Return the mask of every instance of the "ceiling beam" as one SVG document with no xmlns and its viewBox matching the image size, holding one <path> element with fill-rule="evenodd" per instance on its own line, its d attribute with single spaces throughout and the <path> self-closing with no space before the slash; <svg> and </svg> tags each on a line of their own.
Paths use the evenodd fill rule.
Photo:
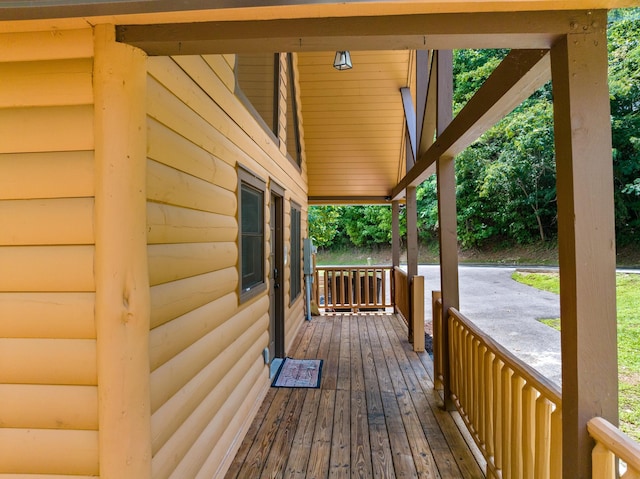
<svg viewBox="0 0 640 479">
<path fill-rule="evenodd" d="M 591 15 L 585 11 L 542 11 L 538 12 L 513 12 L 401 15 L 264 20 L 248 21 L 224 21 L 143 25 L 121 25 L 117 27 L 117 40 L 140 48 L 150 55 L 206 54 L 221 53 L 276 52 L 351 50 L 440 49 L 475 48 L 550 48 L 559 36 L 577 30 L 587 33 L 596 28 L 591 21 Z"/>
<path fill-rule="evenodd" d="M 422 154 L 414 166 L 393 190 L 391 197 L 396 200 L 404 195 L 405 189 L 409 186 L 417 186 L 428 177 L 429 167 L 441 156 L 455 156 L 510 112 L 550 79 L 550 63 L 548 50 L 513 50 L 507 56 L 426 152 Z"/>
</svg>

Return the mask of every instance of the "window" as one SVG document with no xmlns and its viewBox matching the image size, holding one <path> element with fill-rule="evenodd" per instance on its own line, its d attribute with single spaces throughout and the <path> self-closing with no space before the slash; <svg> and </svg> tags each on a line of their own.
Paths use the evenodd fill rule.
<svg viewBox="0 0 640 479">
<path fill-rule="evenodd" d="M 239 243 L 240 256 L 239 260 L 240 278 L 240 288 L 239 295 L 241 303 L 266 289 L 264 270 L 265 256 L 264 213 L 265 182 L 246 170 L 238 168 L 239 186 L 239 204 L 238 208 L 239 214 L 238 222 L 239 226 Z"/>
<path fill-rule="evenodd" d="M 286 56 L 288 74 L 285 82 L 280 78 L 281 70 L 280 54 L 236 54 L 236 85 L 235 92 L 238 97 L 257 120 L 276 142 L 280 140 L 286 143 L 287 155 L 299 168 L 302 160 L 298 112 L 298 106 L 296 100 L 296 80 L 293 55 L 289 52 Z M 284 98 L 280 88 L 283 83 L 287 84 L 286 101 L 286 112 L 280 111 L 280 100 Z M 279 131 L 279 124 L 282 113 L 286 113 L 286 130 Z"/>
<path fill-rule="evenodd" d="M 298 118 L 295 82 L 295 76 L 293 60 L 293 56 L 290 52 L 288 55 L 288 70 L 287 95 L 287 152 L 299 167 L 301 163 L 301 151 Z"/>
<path fill-rule="evenodd" d="M 278 111 L 277 104 L 278 92 L 277 88 L 279 84 L 278 78 L 279 64 L 279 54 L 266 53 L 268 54 L 236 54 L 236 71 L 237 85 L 236 92 L 257 119 L 261 121 L 266 130 L 277 136 L 278 120 Z"/>
<path fill-rule="evenodd" d="M 292 202 L 291 207 L 291 233 L 290 231 L 291 244 L 290 248 L 291 252 L 290 273 L 290 304 L 301 294 L 301 214 L 300 207 Z"/>
</svg>

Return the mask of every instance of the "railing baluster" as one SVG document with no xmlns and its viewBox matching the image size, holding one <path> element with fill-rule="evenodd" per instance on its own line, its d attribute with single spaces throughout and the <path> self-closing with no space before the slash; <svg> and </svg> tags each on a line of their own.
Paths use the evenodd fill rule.
<svg viewBox="0 0 640 479">
<path fill-rule="evenodd" d="M 515 478 L 512 474 L 512 460 L 510 452 L 511 440 L 511 377 L 513 373 L 509 367 L 505 366 L 502 370 L 501 380 L 502 390 L 502 398 L 501 403 L 502 409 L 501 413 L 502 419 L 502 445 L 501 443 L 503 462 L 503 478 L 508 479 Z"/>
<path fill-rule="evenodd" d="M 550 479 L 550 444 L 551 432 L 550 419 L 553 405 L 549 399 L 541 395 L 536 401 L 535 410 L 535 461 L 534 468 L 535 470 L 534 479 Z"/>
<path fill-rule="evenodd" d="M 475 430 L 478 437 L 478 441 L 480 441 L 483 422 L 481 405 L 481 391 L 484 386 L 484 382 L 482 377 L 483 365 L 481 358 L 481 343 L 478 339 L 474 338 L 474 359 L 475 383 L 473 399 L 474 423 Z"/>
<path fill-rule="evenodd" d="M 523 424 L 522 411 L 522 398 L 524 383 L 524 379 L 515 372 L 511 379 L 511 439 L 510 443 L 511 449 L 511 475 L 516 478 L 522 478 L 522 428 Z"/>
<path fill-rule="evenodd" d="M 369 305 L 371 303 L 370 292 L 370 278 L 371 270 L 367 269 L 363 269 L 362 286 L 361 291 L 363 304 Z"/>
<path fill-rule="evenodd" d="M 550 426 L 551 430 L 550 447 L 550 478 L 562 477 L 562 411 L 560 407 L 556 407 L 556 408 L 551 415 L 551 422 Z"/>
<path fill-rule="evenodd" d="M 463 335 L 464 341 L 462 346 L 464 349 L 464 359 L 462 366 L 461 376 L 464 381 L 463 400 L 466 415 L 469 418 L 471 414 L 471 403 L 473 374 L 469 372 L 473 371 L 472 362 L 471 344 L 472 340 L 472 336 L 467 329 L 463 329 Z M 464 374 L 464 371 L 468 371 L 468 374 Z"/>
<path fill-rule="evenodd" d="M 477 354 L 477 363 L 478 385 L 479 385 L 477 393 L 477 415 L 478 419 L 477 424 L 478 439 L 482 442 L 482 447 L 486 449 L 486 425 L 485 418 L 487 414 L 486 399 L 487 380 L 485 376 L 487 355 L 487 349 L 485 345 L 478 343 Z"/>
<path fill-rule="evenodd" d="M 537 392 L 528 382 L 522 390 L 522 463 L 523 479 L 534 479 L 535 460 L 534 462 L 536 444 L 535 439 L 535 415 Z"/>
<path fill-rule="evenodd" d="M 495 457 L 495 464 L 497 469 L 502 470 L 504 465 L 502 450 L 502 444 L 504 440 L 503 435 L 503 429 L 502 425 L 503 421 L 502 414 L 502 384 L 501 380 L 502 376 L 502 371 L 504 364 L 500 358 L 495 358 L 492 376 L 493 386 L 493 396 L 494 400 L 493 413 L 494 422 L 493 422 Z"/>
<path fill-rule="evenodd" d="M 461 396 L 458 363 L 460 360 L 460 355 L 455 355 L 450 358 L 450 385 L 452 393 L 457 396 Z M 450 321 L 449 343 L 449 351 L 459 350 L 459 339 L 458 334 L 460 332 L 456 321 L 454 320 Z M 446 326 L 443 321 L 443 328 L 448 326 Z"/>
<path fill-rule="evenodd" d="M 603 479 L 615 479 L 615 462 L 616 462 L 614 453 L 600 442 L 597 442 L 592 452 L 592 477 Z"/>
<path fill-rule="evenodd" d="M 495 455 L 494 442 L 494 428 L 493 430 L 494 415 L 493 411 L 494 395 L 493 366 L 496 359 L 495 355 L 487 348 L 485 355 L 484 374 L 485 382 L 484 393 L 484 427 L 485 447 L 488 460 Z"/>
</svg>

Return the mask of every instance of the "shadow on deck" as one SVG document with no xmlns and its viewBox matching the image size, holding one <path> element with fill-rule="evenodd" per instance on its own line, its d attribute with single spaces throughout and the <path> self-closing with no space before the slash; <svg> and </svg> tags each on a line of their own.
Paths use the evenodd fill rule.
<svg viewBox="0 0 640 479">
<path fill-rule="evenodd" d="M 427 353 L 414 353 L 407 339 L 406 325 L 394 314 L 378 314 L 366 315 L 345 314 L 314 317 L 313 321 L 304 324 L 289 353 L 292 358 L 324 358 L 321 389 L 270 389 L 227 474 L 226 478 L 352 478 L 484 478 L 481 466 L 468 444 L 472 441 L 458 415 L 443 411 L 441 398 L 433 388 L 433 369 L 431 359 Z"/>
</svg>

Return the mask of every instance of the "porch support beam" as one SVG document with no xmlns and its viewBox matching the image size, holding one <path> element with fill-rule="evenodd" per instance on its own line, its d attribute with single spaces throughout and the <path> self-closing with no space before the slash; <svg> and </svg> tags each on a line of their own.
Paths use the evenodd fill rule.
<svg viewBox="0 0 640 479">
<path fill-rule="evenodd" d="M 440 266 L 442 301 L 443 327 L 441 331 L 442 336 L 438 341 L 442 348 L 442 366 L 445 408 L 452 411 L 455 407 L 451 398 L 449 344 L 448 312 L 451 307 L 459 309 L 457 233 L 456 194 L 455 164 L 454 156 L 445 155 L 436 160 L 439 225 Z M 453 86 L 453 56 L 452 51 L 437 51 L 437 126 L 438 134 L 444 132 L 452 120 Z"/>
<path fill-rule="evenodd" d="M 411 291 L 411 286 L 412 278 L 418 274 L 418 246 L 417 223 L 417 210 L 416 187 L 409 187 L 406 193 L 406 216 L 407 238 L 407 271 L 408 283 L 407 285 L 408 291 Z M 413 335 L 414 331 L 413 324 L 413 318 L 409 318 L 408 322 L 409 336 L 409 342 L 413 343 Z"/>
<path fill-rule="evenodd" d="M 560 11 L 453 13 L 335 17 L 241 21 L 216 21 L 189 23 L 168 23 L 148 25 L 121 25 L 117 31 L 118 41 L 139 47 L 150 55 L 208 54 L 218 53 L 285 52 L 343 50 L 363 50 L 489 48 L 549 48 L 561 35 L 576 31 L 589 31 L 593 29 L 589 11 Z"/>
<path fill-rule="evenodd" d="M 587 420 L 599 415 L 617 426 L 618 420 L 618 387 L 616 322 L 614 205 L 609 96 L 607 82 L 607 65 L 606 12 L 594 12 L 593 23 L 599 27 L 597 32 L 568 35 L 553 46 L 551 53 L 554 99 L 554 115 L 557 173 L 558 223 L 559 244 L 563 402 L 563 477 L 591 478 L 591 451 L 594 444 L 587 432 Z"/>
<path fill-rule="evenodd" d="M 393 201 L 392 204 L 392 266 L 396 267 L 400 265 L 400 238 L 399 221 L 400 205 L 398 201 Z"/>
<path fill-rule="evenodd" d="M 454 157 L 510 112 L 550 79 L 550 64 L 547 50 L 512 50 L 459 113 L 426 152 L 420 155 L 415 167 L 411 169 L 393 190 L 391 199 L 399 199 L 406 187 L 418 185 L 428 177 L 428 168 L 439 158 L 443 156 Z"/>
</svg>

